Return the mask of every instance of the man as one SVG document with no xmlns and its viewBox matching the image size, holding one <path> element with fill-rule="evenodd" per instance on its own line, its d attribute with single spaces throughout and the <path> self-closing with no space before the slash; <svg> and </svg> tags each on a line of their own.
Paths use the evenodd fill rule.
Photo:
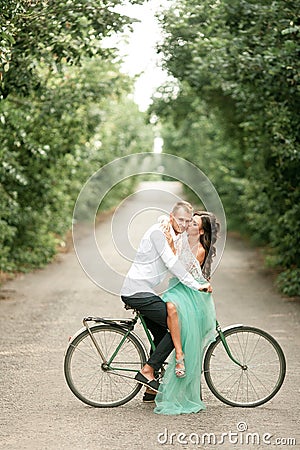
<svg viewBox="0 0 300 450">
<path fill-rule="evenodd" d="M 195 290 L 207 290 L 211 292 L 211 286 L 203 277 L 202 284 L 195 280 L 185 269 L 178 259 L 176 252 L 176 247 L 182 233 L 186 231 L 192 219 L 193 209 L 189 202 L 181 201 L 175 204 L 170 215 L 170 231 L 171 239 L 167 239 L 160 224 L 155 224 L 146 232 L 141 241 L 134 261 L 124 281 L 121 291 L 121 298 L 125 304 L 139 311 L 143 314 L 147 325 L 153 335 L 156 348 L 145 365 L 136 376 L 136 380 L 143 384 L 149 389 L 157 391 L 159 385 L 155 377 L 155 371 L 159 369 L 173 349 L 172 331 L 177 332 L 178 324 L 169 319 L 168 323 L 170 334 L 167 325 L 167 311 L 165 302 L 156 294 L 154 288 L 160 284 L 166 276 L 170 272 L 184 284 Z"/>
</svg>

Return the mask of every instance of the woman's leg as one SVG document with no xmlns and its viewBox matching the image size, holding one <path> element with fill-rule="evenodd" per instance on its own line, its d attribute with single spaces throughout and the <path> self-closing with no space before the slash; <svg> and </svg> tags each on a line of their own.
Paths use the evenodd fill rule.
<svg viewBox="0 0 300 450">
<path fill-rule="evenodd" d="M 184 371 L 185 367 L 183 362 L 184 354 L 182 348 L 180 329 L 177 310 L 175 305 L 171 302 L 167 302 L 167 322 L 168 326 L 172 339 L 175 349 L 175 356 L 177 361 L 181 360 L 182 362 L 176 364 L 176 369 L 180 371 L 180 370 Z"/>
</svg>

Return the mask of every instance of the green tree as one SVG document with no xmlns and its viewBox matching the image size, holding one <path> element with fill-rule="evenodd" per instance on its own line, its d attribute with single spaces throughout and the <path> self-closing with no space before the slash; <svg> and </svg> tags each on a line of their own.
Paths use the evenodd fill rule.
<svg viewBox="0 0 300 450">
<path fill-rule="evenodd" d="M 119 2 L 113 1 L 104 2 L 71 0 L 67 2 L 57 1 L 4 1 L 1 6 L 1 83 L 0 124 L 0 267 L 2 271 L 27 270 L 33 267 L 39 267 L 51 260 L 71 223 L 72 209 L 83 182 L 96 170 L 116 157 L 143 149 L 152 138 L 151 126 L 146 126 L 142 115 L 127 97 L 132 90 L 132 81 L 120 72 L 112 51 L 101 48 L 103 38 L 113 32 L 118 31 L 129 22 L 127 18 L 113 12 L 112 7 Z M 121 196 L 132 188 L 132 182 L 128 182 L 117 194 Z M 124 115 L 125 108 L 131 113 Z"/>
<path fill-rule="evenodd" d="M 277 0 L 273 1 L 205 0 L 200 3 L 194 0 L 178 0 L 174 8 L 168 10 L 162 19 L 166 37 L 159 50 L 163 53 L 165 66 L 180 84 L 180 97 L 185 96 L 187 85 L 190 97 L 205 103 L 205 108 L 214 124 L 213 128 L 222 127 L 223 145 L 231 155 L 227 159 L 223 153 L 216 154 L 216 165 L 212 173 L 218 178 L 219 167 L 225 167 L 230 174 L 223 188 L 232 194 L 235 188 L 237 194 L 232 196 L 232 207 L 227 201 L 227 216 L 236 215 L 236 199 L 238 195 L 239 221 L 247 224 L 249 232 L 256 241 L 268 245 L 272 252 L 271 262 L 286 271 L 279 280 L 288 275 L 291 282 L 281 285 L 285 293 L 300 295 L 299 274 L 299 248 L 297 242 L 300 231 L 299 190 L 299 118 L 298 114 L 299 96 L 298 82 L 299 78 L 299 27 L 298 23 L 299 9 L 294 1 Z M 193 99 L 189 109 L 193 111 Z M 192 123 L 198 123 L 194 115 Z M 214 151 L 213 144 L 210 151 Z"/>
<path fill-rule="evenodd" d="M 45 81 L 40 74 L 40 62 L 53 74 L 62 70 L 66 63 L 70 65 L 78 65 L 82 58 L 97 56 L 106 59 L 112 51 L 103 48 L 102 42 L 103 38 L 121 30 L 125 25 L 130 23 L 130 19 L 115 12 L 113 8 L 121 2 L 117 0 L 68 0 L 2 0 L 0 8 L 1 19 L 0 38 L 0 53 L 1 57 L 0 66 L 1 91 L 4 98 L 9 94 L 26 95 L 32 90 L 41 92 Z M 143 0 L 130 0 L 130 3 L 136 4 L 143 3 Z"/>
</svg>

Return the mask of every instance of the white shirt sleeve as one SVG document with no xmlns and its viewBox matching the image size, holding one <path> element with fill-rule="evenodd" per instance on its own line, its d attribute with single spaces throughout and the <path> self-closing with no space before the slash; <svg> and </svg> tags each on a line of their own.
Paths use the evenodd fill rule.
<svg viewBox="0 0 300 450">
<path fill-rule="evenodd" d="M 158 255 L 162 260 L 169 271 L 175 276 L 184 284 L 189 287 L 195 290 L 199 290 L 201 288 L 201 284 L 194 279 L 192 275 L 188 272 L 186 270 L 178 258 L 173 252 L 167 242 L 166 238 L 164 234 L 161 230 L 157 229 L 151 233 L 150 238 L 152 244 L 157 251 Z"/>
</svg>

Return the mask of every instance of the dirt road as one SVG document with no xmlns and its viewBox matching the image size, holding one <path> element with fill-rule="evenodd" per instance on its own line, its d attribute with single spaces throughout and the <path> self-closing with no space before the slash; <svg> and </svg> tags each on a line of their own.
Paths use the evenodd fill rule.
<svg viewBox="0 0 300 450">
<path fill-rule="evenodd" d="M 228 238 L 221 264 L 213 277 L 214 295 L 218 318 L 222 325 L 245 323 L 263 328 L 273 334 L 283 347 L 287 360 L 287 377 L 281 390 L 275 398 L 264 406 L 253 409 L 232 408 L 221 403 L 204 387 L 204 399 L 208 409 L 200 414 L 173 417 L 158 416 L 153 413 L 153 405 L 141 403 L 141 394 L 123 407 L 109 409 L 97 409 L 88 407 L 75 398 L 65 384 L 63 373 L 63 359 L 69 336 L 81 327 L 81 320 L 84 315 L 128 316 L 117 296 L 106 293 L 90 281 L 80 266 L 74 252 L 61 255 L 57 261 L 44 270 L 23 276 L 4 285 L 0 291 L 0 368 L 0 397 L 1 405 L 0 448 L 11 449 L 64 449 L 71 450 L 114 449 L 131 449 L 190 448 L 225 449 L 300 448 L 299 395 L 300 303 L 283 298 L 273 289 L 271 279 L 258 262 L 256 251 L 237 238 Z M 218 444 L 197 445 L 197 437 L 204 433 L 214 433 L 218 440 Z M 98 226 L 98 234 L 105 237 L 109 231 L 109 218 Z M 137 235 L 141 234 L 148 226 L 142 218 L 135 221 Z M 244 439 L 247 433 L 256 433 L 256 442 L 247 444 Z M 125 272 L 127 266 L 118 259 L 119 269 Z M 224 443 L 220 443 L 222 433 L 226 433 Z M 87 242 L 84 237 L 79 245 L 85 246 Z M 147 197 L 142 204 L 147 208 Z"/>
</svg>

